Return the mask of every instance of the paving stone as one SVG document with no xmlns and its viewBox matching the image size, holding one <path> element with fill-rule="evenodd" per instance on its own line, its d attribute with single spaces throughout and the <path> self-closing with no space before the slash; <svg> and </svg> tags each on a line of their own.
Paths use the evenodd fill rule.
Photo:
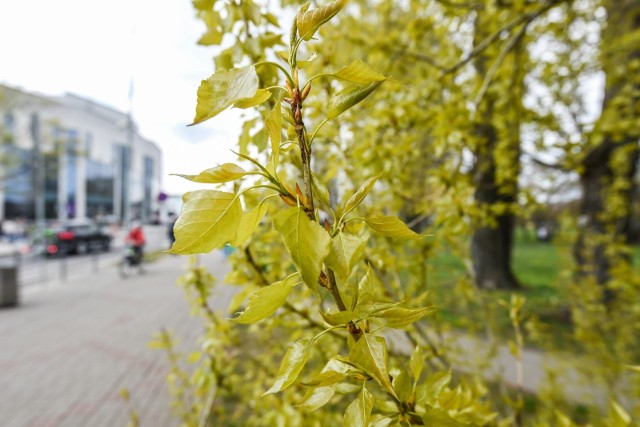
<svg viewBox="0 0 640 427">
<path fill-rule="evenodd" d="M 121 280 L 113 267 L 102 266 L 98 272 L 88 270 L 81 274 L 70 274 L 67 281 L 48 286 L 23 289 L 21 305 L 16 308 L 0 310 L 0 426 L 5 427 L 101 427 L 126 426 L 130 410 L 120 397 L 119 391 L 125 387 L 130 390 L 132 405 L 140 413 L 142 426 L 161 427 L 178 425 L 179 421 L 171 413 L 169 396 L 164 382 L 169 369 L 164 353 L 146 346 L 154 334 L 164 328 L 175 331 L 185 345 L 191 345 L 202 329 L 198 320 L 191 317 L 182 291 L 175 282 L 189 264 L 186 257 L 166 256 L 147 266 L 145 274 Z M 228 268 L 221 253 L 214 253 L 201 257 L 201 263 L 209 268 L 216 277 L 224 277 Z"/>
</svg>

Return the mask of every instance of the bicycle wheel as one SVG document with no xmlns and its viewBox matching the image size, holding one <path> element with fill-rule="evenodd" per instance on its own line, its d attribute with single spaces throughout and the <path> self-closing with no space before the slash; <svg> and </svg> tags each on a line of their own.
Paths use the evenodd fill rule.
<svg viewBox="0 0 640 427">
<path fill-rule="evenodd" d="M 131 264 L 130 260 L 128 260 L 125 256 L 118 264 L 118 273 L 121 278 L 125 279 L 129 277 L 133 274 L 134 267 Z"/>
</svg>

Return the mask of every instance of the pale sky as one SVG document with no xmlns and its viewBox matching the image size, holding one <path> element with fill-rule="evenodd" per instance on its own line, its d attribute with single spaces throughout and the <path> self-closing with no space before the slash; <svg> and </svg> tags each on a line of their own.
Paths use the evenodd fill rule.
<svg viewBox="0 0 640 427">
<path fill-rule="evenodd" d="M 51 95 L 60 95 L 66 92 L 89 98 L 123 111 L 129 108 L 128 94 L 130 77 L 134 78 L 133 115 L 141 134 L 157 143 L 163 151 L 163 186 L 165 191 L 174 194 L 194 189 L 194 184 L 177 177 L 169 177 L 169 173 L 197 173 L 205 169 L 235 158 L 229 151 L 237 142 L 240 111 L 228 111 L 202 125 L 186 128 L 194 117 L 197 86 L 213 72 L 214 49 L 195 45 L 205 27 L 195 16 L 190 0 L 113 0 L 107 1 L 85 0 L 1 0 L 0 5 L 0 82 L 28 91 Z"/>
</svg>

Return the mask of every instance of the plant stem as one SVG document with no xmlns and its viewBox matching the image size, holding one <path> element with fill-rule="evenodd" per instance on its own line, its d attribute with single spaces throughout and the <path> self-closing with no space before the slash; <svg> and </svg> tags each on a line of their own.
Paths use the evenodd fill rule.
<svg viewBox="0 0 640 427">
<path fill-rule="evenodd" d="M 304 204 L 306 213 L 311 221 L 316 221 L 312 187 L 311 157 L 312 153 L 310 141 L 308 141 L 302 115 L 302 102 L 298 81 L 295 81 L 296 85 L 293 89 L 293 97 L 291 105 L 291 109 L 295 124 L 295 129 L 301 153 L 304 190 L 304 196 L 307 199 Z M 338 288 L 334 273 L 331 269 L 327 269 L 327 273 L 322 272 L 319 279 L 320 285 L 326 288 L 331 294 L 339 310 L 343 312 L 347 310 Z M 363 334 L 362 330 L 351 320 L 347 325 L 347 331 L 357 339 Z M 295 70 L 293 75 L 297 76 Z M 327 121 L 325 120 L 319 127 Z"/>
</svg>

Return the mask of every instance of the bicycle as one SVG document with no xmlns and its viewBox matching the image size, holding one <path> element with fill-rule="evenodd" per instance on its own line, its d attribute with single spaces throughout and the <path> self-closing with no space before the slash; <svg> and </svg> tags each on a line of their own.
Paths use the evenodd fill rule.
<svg viewBox="0 0 640 427">
<path fill-rule="evenodd" d="M 131 276 L 137 270 L 139 275 L 140 274 L 144 273 L 143 262 L 144 264 L 144 257 L 141 250 L 132 245 L 127 245 L 125 248 L 124 254 L 122 258 L 118 264 L 118 273 L 120 277 L 124 279 Z"/>
</svg>

